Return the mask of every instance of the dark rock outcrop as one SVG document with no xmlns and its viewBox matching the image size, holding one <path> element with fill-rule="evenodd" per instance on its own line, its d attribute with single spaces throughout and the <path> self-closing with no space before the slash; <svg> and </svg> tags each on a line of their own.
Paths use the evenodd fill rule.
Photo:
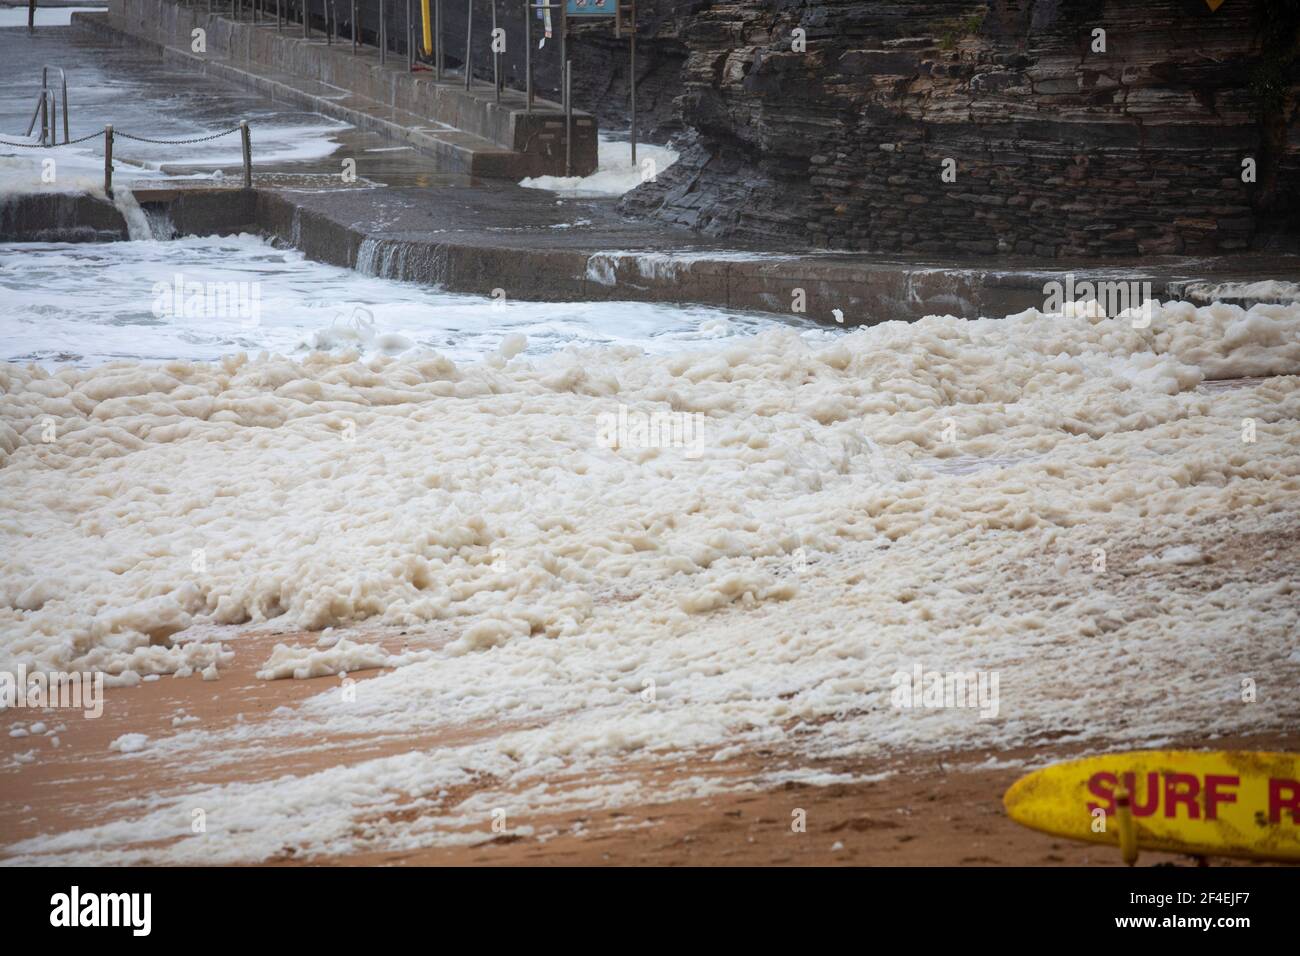
<svg viewBox="0 0 1300 956">
<path fill-rule="evenodd" d="M 690 225 L 709 234 L 838 248 L 968 254 L 1018 253 L 1046 257 L 1228 252 L 1250 248 L 1294 249 L 1300 232 L 1299 1 L 1229 0 L 1213 13 L 1203 0 L 994 0 L 916 0 L 708 0 L 680 4 L 642 2 L 643 58 L 661 97 L 680 61 L 681 161 L 624 199 L 625 211 Z M 580 56 L 599 61 L 602 46 L 579 39 Z M 1256 182 L 1242 182 L 1245 159 L 1256 162 Z M 610 80 L 602 96 L 619 89 L 615 72 L 591 70 Z M 943 181 L 944 160 L 953 160 L 955 180 Z M 1105 31 L 1105 50 L 1094 49 L 1097 28 Z M 795 28 L 806 30 L 806 49 L 796 42 Z"/>
</svg>

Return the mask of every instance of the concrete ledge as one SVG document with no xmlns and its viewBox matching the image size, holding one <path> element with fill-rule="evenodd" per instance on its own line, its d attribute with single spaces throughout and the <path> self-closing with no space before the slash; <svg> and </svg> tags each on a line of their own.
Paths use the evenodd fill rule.
<svg viewBox="0 0 1300 956">
<path fill-rule="evenodd" d="M 165 207 L 179 235 L 205 235 L 256 232 L 302 251 L 310 259 L 383 277 L 432 285 L 454 292 L 488 295 L 500 287 L 513 299 L 529 301 L 648 301 L 711 306 L 791 316 L 794 290 L 803 289 L 807 317 L 831 325 L 834 310 L 842 311 L 845 326 L 917 319 L 929 314 L 1001 316 L 1044 305 L 1044 283 L 1064 280 L 1068 269 L 1055 265 L 1046 270 L 1029 264 L 976 268 L 857 255 L 806 255 L 738 254 L 712 249 L 613 252 L 560 244 L 529 246 L 483 240 L 440 240 L 423 233 L 368 232 L 333 203 L 311 209 L 291 194 L 261 189 L 162 187 L 135 193 L 143 208 Z M 126 225 L 116 207 L 99 197 L 61 193 L 37 193 L 9 198 L 0 208 L 0 241 L 109 241 L 127 238 Z M 1155 298 L 1179 298 L 1192 281 L 1241 281 L 1300 272 L 1295 257 L 1263 258 L 1153 261 L 1140 271 L 1124 265 L 1081 265 L 1076 272 L 1093 280 L 1148 281 Z"/>
<path fill-rule="evenodd" d="M 8 195 L 0 206 L 0 242 L 97 242 L 114 241 L 127 238 L 127 225 L 121 213 L 107 200 L 86 194 L 52 192 Z"/>
<path fill-rule="evenodd" d="M 10 195 L 0 205 L 0 242 L 105 242 L 127 240 L 129 236 L 125 217 L 109 199 L 85 193 L 50 192 Z M 132 194 L 143 209 L 165 208 L 178 235 L 227 235 L 258 232 L 256 195 L 254 191 L 239 189 L 142 189 Z"/>
<path fill-rule="evenodd" d="M 363 46 L 355 56 L 349 43 L 327 44 L 323 38 L 307 39 L 271 24 L 236 21 L 164 0 L 111 0 L 108 14 L 75 14 L 74 25 L 101 33 L 108 29 L 160 48 L 168 60 L 185 63 L 202 72 L 255 89 L 264 94 L 390 136 L 442 161 L 449 169 L 477 176 L 519 179 L 528 176 L 565 174 L 564 117 L 557 104 L 537 99 L 533 113 L 526 112 L 523 94 L 507 90 L 499 104 L 490 86 L 476 85 L 468 92 L 457 81 L 436 82 L 429 73 L 407 73 L 404 58 L 392 57 L 382 66 L 376 49 Z M 575 175 L 591 174 L 597 166 L 597 129 L 590 114 L 574 112 L 572 154 Z M 205 52 L 193 52 L 193 31 L 204 30 Z"/>
<path fill-rule="evenodd" d="M 146 208 L 156 204 L 165 206 L 178 235 L 229 235 L 243 233 L 256 233 L 260 231 L 257 219 L 257 197 L 256 190 L 232 189 L 179 190 L 173 198 L 150 194 L 146 189 L 135 193 L 137 201 Z"/>
<path fill-rule="evenodd" d="M 807 318 L 834 325 L 833 310 L 842 312 L 845 326 L 869 325 L 892 320 L 912 321 L 933 313 L 969 317 L 1006 315 L 1045 305 L 1044 283 L 1063 280 L 1068 269 L 980 269 L 884 260 L 867 255 L 737 256 L 723 252 L 604 252 L 565 248 L 530 248 L 459 241 L 442 241 L 406 234 L 370 234 L 323 211 L 306 209 L 281 194 L 259 191 L 257 219 L 264 234 L 302 250 L 309 258 L 390 279 L 434 285 L 452 292 L 486 295 L 503 288 L 511 299 L 530 301 L 653 301 L 792 315 L 794 289 L 803 289 Z M 1232 271 L 1229 263 L 1198 269 L 1194 262 L 1177 276 L 1122 267 L 1081 267 L 1080 275 L 1149 282 L 1155 298 L 1177 298 L 1189 283 L 1213 276 L 1244 278 L 1252 270 Z"/>
</svg>

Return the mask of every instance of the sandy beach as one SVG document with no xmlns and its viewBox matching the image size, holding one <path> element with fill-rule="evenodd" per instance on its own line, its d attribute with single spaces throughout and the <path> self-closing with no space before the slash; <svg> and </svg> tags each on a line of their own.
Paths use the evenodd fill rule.
<svg viewBox="0 0 1300 956">
<path fill-rule="evenodd" d="M 616 348 L 527 360 L 512 341 L 482 364 L 318 356 L 142 366 L 117 362 L 86 372 L 6 369 L 4 490 L 28 506 L 5 519 L 6 652 L 33 670 L 97 669 L 109 673 L 103 717 L 8 711 L 3 769 L 8 799 L 5 855 L 17 861 L 251 863 L 474 852 L 484 844 L 541 847 L 604 814 L 642 813 L 608 836 L 632 856 L 662 844 L 649 807 L 678 807 L 689 828 L 741 793 L 779 800 L 784 789 L 878 788 L 910 806 L 941 764 L 994 805 L 1003 779 L 1077 749 L 1249 739 L 1280 745 L 1296 723 L 1295 556 L 1300 459 L 1296 446 L 1297 378 L 1300 308 L 1164 305 L 1151 318 L 1078 309 L 975 322 L 937 318 L 858 331 L 822 346 L 776 330 L 712 351 L 656 357 Z M 978 676 L 979 700 L 921 699 L 930 672 Z M 690 412 L 705 424 L 698 441 L 655 440 L 652 415 Z M 39 440 L 51 415 L 59 422 L 56 441 Z M 916 673 L 915 705 L 898 687 Z M 983 856 L 972 843 L 949 862 Z"/>
</svg>

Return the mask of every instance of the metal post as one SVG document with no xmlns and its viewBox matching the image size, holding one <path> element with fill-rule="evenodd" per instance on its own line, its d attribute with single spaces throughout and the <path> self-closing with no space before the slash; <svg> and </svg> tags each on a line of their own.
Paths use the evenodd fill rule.
<svg viewBox="0 0 1300 956">
<path fill-rule="evenodd" d="M 408 73 L 412 72 L 414 66 L 413 29 L 412 6 L 412 0 L 406 0 L 406 40 Z"/>
<path fill-rule="evenodd" d="M 309 23 L 310 13 L 308 0 L 300 0 L 301 7 L 303 34 L 303 38 L 306 39 L 310 37 L 310 28 Z"/>
<path fill-rule="evenodd" d="M 379 33 L 380 59 L 381 65 L 386 64 L 387 44 L 387 31 L 386 22 L 387 4 L 386 0 L 380 0 L 380 29 Z"/>
<path fill-rule="evenodd" d="M 525 14 L 525 70 L 526 112 L 531 114 L 533 107 L 533 77 L 531 56 L 532 42 L 532 36 L 533 0 L 524 0 Z"/>
<path fill-rule="evenodd" d="M 46 137 L 49 118 L 48 89 L 48 67 L 42 66 L 41 111 L 41 144 L 46 145 Z"/>
<path fill-rule="evenodd" d="M 354 56 L 358 50 L 358 38 L 357 21 L 356 0 L 351 0 L 350 18 L 352 47 Z"/>
<path fill-rule="evenodd" d="M 571 61 L 566 61 L 563 74 L 565 125 L 566 176 L 572 176 L 572 114 L 571 91 L 572 65 Z"/>
<path fill-rule="evenodd" d="M 30 136 L 40 115 L 43 98 L 43 94 L 38 94 L 38 100 L 32 118 L 26 131 L 25 136 Z"/>
<path fill-rule="evenodd" d="M 630 46 L 630 72 L 629 76 L 630 92 L 631 146 L 631 164 L 635 168 L 637 160 L 636 154 L 638 134 L 636 100 L 636 37 L 637 33 L 636 12 L 636 1 L 632 0 L 631 5 Z"/>
<path fill-rule="evenodd" d="M 443 54 L 442 19 L 442 0 L 435 0 L 435 73 L 436 79 L 440 82 L 443 78 L 444 59 Z"/>
<path fill-rule="evenodd" d="M 277 31 L 283 31 L 283 23 L 282 8 L 283 0 L 276 0 L 276 9 Z"/>
<path fill-rule="evenodd" d="M 69 121 L 67 91 L 66 72 L 61 71 L 62 77 L 63 123 L 64 143 L 69 144 Z"/>
<path fill-rule="evenodd" d="M 241 120 L 239 125 L 241 133 L 243 155 L 244 177 L 244 188 L 252 189 L 251 143 L 249 127 L 247 121 Z"/>
<path fill-rule="evenodd" d="M 561 99 L 564 99 L 565 65 L 569 62 L 567 56 L 567 0 L 557 0 L 560 11 L 560 58 L 562 67 L 561 84 Z"/>
<path fill-rule="evenodd" d="M 501 94 L 499 68 L 499 53 L 495 50 L 496 44 L 497 17 L 496 0 L 492 0 L 492 40 L 491 47 L 493 54 L 493 81 L 495 100 L 499 103 L 501 98 Z"/>
<path fill-rule="evenodd" d="M 465 83 L 465 88 L 468 92 L 471 86 L 472 66 L 472 49 L 471 44 L 473 17 L 473 0 L 468 0 L 466 54 L 464 63 Z"/>
<path fill-rule="evenodd" d="M 105 194 L 111 196 L 112 191 L 112 166 L 113 144 L 113 126 L 110 124 L 105 126 L 105 167 L 104 172 Z"/>
</svg>

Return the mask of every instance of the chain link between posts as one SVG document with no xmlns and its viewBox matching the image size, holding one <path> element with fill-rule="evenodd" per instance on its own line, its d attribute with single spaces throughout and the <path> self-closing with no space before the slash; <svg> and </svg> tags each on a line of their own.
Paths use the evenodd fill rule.
<svg viewBox="0 0 1300 956">
<path fill-rule="evenodd" d="M 102 130 L 74 140 L 64 143 L 47 144 L 37 143 L 16 143 L 0 140 L 0 145 L 20 148 L 51 149 L 60 146 L 64 146 L 75 145 L 97 137 L 103 136 L 104 132 Z"/>
<path fill-rule="evenodd" d="M 161 140 L 137 136 L 114 129 L 113 134 L 114 138 L 122 138 L 157 145 L 187 145 L 205 142 L 235 133 L 240 132 L 241 127 L 237 126 L 230 129 L 202 137 L 180 140 Z M 21 148 L 51 149 L 63 146 L 75 145 L 106 134 L 101 130 L 80 138 L 63 143 L 46 144 L 32 143 L 15 143 L 0 139 L 0 145 Z"/>
<path fill-rule="evenodd" d="M 240 132 L 241 126 L 236 126 L 230 129 L 206 136 L 182 140 L 157 140 L 120 132 L 115 128 L 113 132 L 114 138 L 121 137 L 127 139 L 158 145 L 186 145 L 210 141 L 234 133 Z"/>
</svg>

